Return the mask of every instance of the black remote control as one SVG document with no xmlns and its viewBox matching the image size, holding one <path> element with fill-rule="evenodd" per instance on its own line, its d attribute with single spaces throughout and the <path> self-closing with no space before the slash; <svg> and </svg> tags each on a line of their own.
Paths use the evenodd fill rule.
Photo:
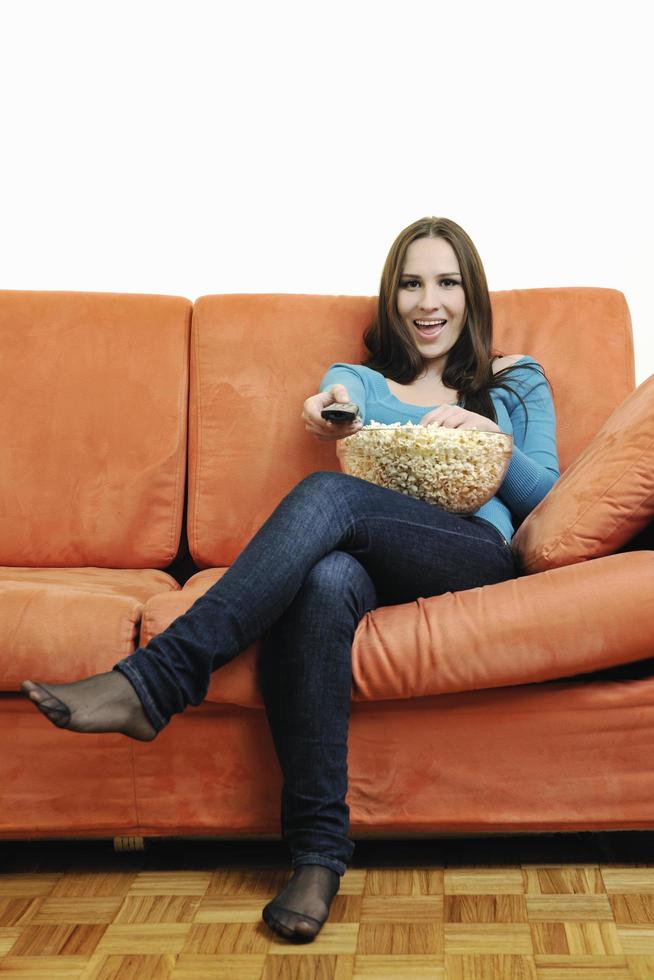
<svg viewBox="0 0 654 980">
<path fill-rule="evenodd" d="M 353 403 L 334 403 L 321 411 L 321 417 L 327 420 L 337 423 L 346 423 L 354 421 L 359 414 L 359 406 Z"/>
</svg>

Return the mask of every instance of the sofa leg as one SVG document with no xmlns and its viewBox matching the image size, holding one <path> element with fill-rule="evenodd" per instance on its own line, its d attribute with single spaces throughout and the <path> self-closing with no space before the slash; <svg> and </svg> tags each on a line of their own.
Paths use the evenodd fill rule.
<svg viewBox="0 0 654 980">
<path fill-rule="evenodd" d="M 113 838 L 114 852 L 133 851 L 145 851 L 145 842 L 143 837 L 118 836 Z"/>
</svg>

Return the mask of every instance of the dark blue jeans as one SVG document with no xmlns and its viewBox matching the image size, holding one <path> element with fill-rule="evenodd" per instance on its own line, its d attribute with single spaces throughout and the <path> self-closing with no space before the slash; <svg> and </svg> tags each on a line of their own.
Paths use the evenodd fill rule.
<svg viewBox="0 0 654 980">
<path fill-rule="evenodd" d="M 317 862 L 343 874 L 355 847 L 348 837 L 349 809 L 345 801 L 347 786 L 347 744 L 351 689 L 351 647 L 356 626 L 367 611 L 379 606 L 407 603 L 416 599 L 500 582 L 518 575 L 510 546 L 494 526 L 478 518 L 456 516 L 417 499 L 339 472 L 315 472 L 306 477 L 284 498 L 219 581 L 157 637 L 115 666 L 133 685 L 153 726 L 159 732 L 174 714 L 204 701 L 212 673 L 260 638 L 261 685 L 268 718 L 283 777 L 280 829 L 290 848 L 293 867 Z"/>
</svg>

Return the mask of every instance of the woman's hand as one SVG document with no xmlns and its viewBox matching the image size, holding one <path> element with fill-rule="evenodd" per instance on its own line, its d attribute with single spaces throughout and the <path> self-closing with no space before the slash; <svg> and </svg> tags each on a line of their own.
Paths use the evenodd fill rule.
<svg viewBox="0 0 654 980">
<path fill-rule="evenodd" d="M 360 418 L 356 418 L 352 423 L 334 423 L 321 417 L 320 411 L 336 402 L 343 404 L 350 401 L 347 390 L 342 384 L 335 384 L 327 391 L 311 396 L 305 400 L 301 417 L 305 423 L 305 429 L 321 441 L 330 441 L 339 440 L 351 435 L 360 430 L 363 424 Z"/>
<path fill-rule="evenodd" d="M 426 426 L 434 424 L 446 427 L 465 429 L 476 429 L 481 431 L 498 432 L 502 431 L 497 424 L 486 417 L 454 405 L 441 405 L 436 409 L 425 414 L 420 421 L 420 425 Z"/>
</svg>

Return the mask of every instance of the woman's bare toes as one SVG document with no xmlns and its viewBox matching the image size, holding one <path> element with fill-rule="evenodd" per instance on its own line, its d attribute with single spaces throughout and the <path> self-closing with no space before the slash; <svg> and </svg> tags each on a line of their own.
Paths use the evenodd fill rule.
<svg viewBox="0 0 654 980">
<path fill-rule="evenodd" d="M 88 733 L 117 732 L 141 741 L 150 741 L 156 737 L 157 732 L 148 719 L 134 688 L 126 677 L 118 671 L 110 671 L 74 683 L 57 685 L 51 684 L 45 685 L 27 680 L 21 684 L 22 690 L 43 714 L 55 725 L 72 731 Z"/>
</svg>

